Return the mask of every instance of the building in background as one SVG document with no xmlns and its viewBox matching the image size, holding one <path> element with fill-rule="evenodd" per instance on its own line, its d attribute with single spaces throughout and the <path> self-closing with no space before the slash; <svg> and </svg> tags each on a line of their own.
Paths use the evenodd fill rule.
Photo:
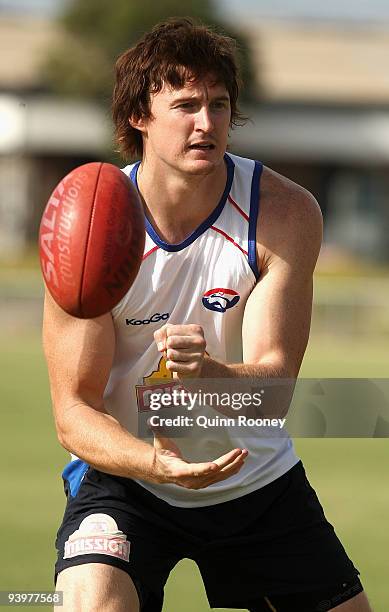
<svg viewBox="0 0 389 612">
<path fill-rule="evenodd" d="M 329 256 L 342 254 L 383 262 L 389 261 L 389 209 L 386 204 L 389 193 L 388 169 L 389 163 L 389 78 L 386 68 L 386 59 L 389 55 L 389 28 L 342 22 L 316 22 L 264 19 L 241 23 L 249 35 L 258 80 L 258 101 L 245 111 L 252 119 L 247 125 L 232 132 L 231 149 L 245 156 L 258 158 L 311 190 L 319 201 L 326 218 L 325 240 Z M 60 177 L 73 167 L 85 162 L 109 157 L 112 149 L 111 128 L 107 111 L 90 102 L 52 98 L 42 87 L 41 62 L 53 37 L 60 35 L 52 21 L 21 16 L 7 17 L 0 15 L 0 257 L 20 252 L 35 235 L 39 215 L 50 192 Z"/>
<path fill-rule="evenodd" d="M 52 189 L 61 178 L 75 166 L 106 157 L 111 145 L 109 114 L 92 102 L 60 99 L 49 95 L 43 86 L 42 65 L 47 51 L 55 37 L 60 35 L 53 21 L 31 16 L 5 16 L 0 13 L 0 258 L 12 258 L 23 253 L 28 243 L 35 242 L 40 215 Z"/>
<path fill-rule="evenodd" d="M 389 261 L 389 208 L 387 204 L 389 193 L 388 167 L 389 163 L 389 74 L 386 68 L 389 51 L 389 26 L 343 22 L 268 20 L 247 26 L 252 46 L 254 60 L 260 80 L 260 90 L 264 104 L 258 105 L 251 114 L 255 123 L 235 135 L 236 147 L 244 153 L 255 154 L 276 169 L 304 185 L 316 195 L 325 215 L 325 242 L 337 250 L 378 261 Z"/>
</svg>

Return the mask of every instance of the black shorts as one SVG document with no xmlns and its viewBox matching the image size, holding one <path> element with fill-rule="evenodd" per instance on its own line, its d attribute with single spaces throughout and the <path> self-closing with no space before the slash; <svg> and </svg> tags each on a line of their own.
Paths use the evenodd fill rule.
<svg viewBox="0 0 389 612">
<path fill-rule="evenodd" d="M 349 599 L 363 590 L 356 570 L 327 520 L 315 493 L 307 480 L 303 466 L 300 462 L 285 474 L 263 488 L 234 500 L 206 507 L 194 508 L 175 507 L 158 498 L 133 481 L 125 478 L 108 475 L 91 468 L 87 468 L 80 487 L 71 494 L 71 482 L 64 480 L 68 501 L 63 522 L 57 537 L 58 560 L 56 566 L 56 575 L 65 568 L 86 563 L 105 563 L 122 569 L 131 576 L 138 591 L 142 612 L 161 612 L 163 603 L 163 589 L 172 568 L 183 558 L 193 559 L 199 567 L 211 607 L 246 608 L 253 612 L 324 612 Z"/>
</svg>

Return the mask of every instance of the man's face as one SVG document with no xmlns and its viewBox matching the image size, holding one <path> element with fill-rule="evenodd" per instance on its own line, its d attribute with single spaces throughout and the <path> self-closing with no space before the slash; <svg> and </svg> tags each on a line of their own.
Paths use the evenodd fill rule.
<svg viewBox="0 0 389 612">
<path fill-rule="evenodd" d="M 209 77 L 195 82 L 188 82 L 182 89 L 174 89 L 165 85 L 161 91 L 151 96 L 151 118 L 144 121 L 144 153 L 147 159 L 156 163 L 161 162 L 181 173 L 194 174 L 208 174 L 221 164 L 226 150 L 231 114 L 229 94 L 225 86 Z"/>
</svg>

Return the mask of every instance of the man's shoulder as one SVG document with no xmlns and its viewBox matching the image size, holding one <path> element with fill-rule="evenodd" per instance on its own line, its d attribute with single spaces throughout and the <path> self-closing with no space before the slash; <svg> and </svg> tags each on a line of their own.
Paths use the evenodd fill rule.
<svg viewBox="0 0 389 612">
<path fill-rule="evenodd" d="M 260 188 L 260 210 L 258 219 L 257 238 L 258 255 L 263 262 L 269 255 L 274 256 L 278 253 L 283 252 L 285 246 L 289 252 L 298 251 L 315 254 L 320 248 L 322 237 L 322 215 L 320 207 L 313 194 L 297 183 L 265 166 L 262 173 Z"/>
<path fill-rule="evenodd" d="M 284 222 L 300 224 L 302 221 L 305 225 L 310 223 L 317 224 L 321 224 L 322 216 L 320 207 L 314 195 L 305 188 L 268 167 L 264 166 L 261 179 L 260 194 L 260 203 L 265 212 L 280 223 Z"/>
</svg>

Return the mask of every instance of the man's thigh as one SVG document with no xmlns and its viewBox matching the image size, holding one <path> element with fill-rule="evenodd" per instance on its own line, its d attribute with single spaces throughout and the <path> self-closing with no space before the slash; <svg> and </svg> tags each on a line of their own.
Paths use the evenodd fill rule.
<svg viewBox="0 0 389 612">
<path fill-rule="evenodd" d="M 57 579 L 56 590 L 63 593 L 63 612 L 94 612 L 139 612 L 139 600 L 136 588 L 130 576 L 122 570 L 112 566 L 98 563 L 91 563 L 71 567 L 61 572 Z"/>
<path fill-rule="evenodd" d="M 356 579 L 344 588 L 343 585 L 334 586 L 318 591 L 295 593 L 288 595 L 271 595 L 258 598 L 257 602 L 249 607 L 249 612 L 371 612 L 367 598 L 357 577 Z"/>
<path fill-rule="evenodd" d="M 112 590 L 109 584 L 110 577 L 114 577 L 120 586 L 121 591 L 130 585 L 130 594 L 136 589 L 142 612 L 158 612 L 162 611 L 164 586 L 171 570 L 177 562 L 179 558 L 174 546 L 179 539 L 173 539 L 158 514 L 154 509 L 147 506 L 142 498 L 143 492 L 138 485 L 129 483 L 125 479 L 115 478 L 89 468 L 84 475 L 79 487 L 71 487 L 68 481 L 64 484 L 68 499 L 63 521 L 57 535 L 56 544 L 58 555 L 55 571 L 58 591 L 65 580 L 68 597 L 76 597 L 73 582 L 82 583 L 81 592 L 86 594 L 87 599 L 91 598 L 94 590 L 88 582 L 83 582 L 85 575 L 92 575 L 92 585 L 96 583 L 94 578 L 97 566 L 103 577 L 104 589 L 96 589 L 99 601 L 105 601 L 104 597 L 111 597 Z M 119 597 L 116 606 L 121 606 Z"/>
<path fill-rule="evenodd" d="M 365 593 L 363 592 L 346 602 L 332 609 L 332 612 L 372 612 L 372 608 L 371 608 Z"/>
<path fill-rule="evenodd" d="M 266 487 L 212 511 L 224 512 L 224 516 L 219 515 L 220 524 L 231 525 L 225 536 L 209 543 L 195 558 L 203 578 L 210 603 L 213 607 L 236 607 L 268 612 L 274 609 L 278 612 L 326 612 L 359 594 L 363 589 L 356 570 L 328 521 L 314 491 L 307 480 L 302 465 L 297 463 L 289 472 Z"/>
</svg>

